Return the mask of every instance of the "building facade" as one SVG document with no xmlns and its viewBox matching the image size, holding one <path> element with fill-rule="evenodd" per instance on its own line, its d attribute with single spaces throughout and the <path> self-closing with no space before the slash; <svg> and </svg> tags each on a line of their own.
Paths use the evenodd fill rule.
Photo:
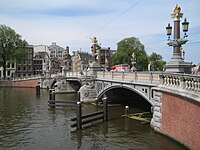
<svg viewBox="0 0 200 150">
<path fill-rule="evenodd" d="M 98 64 L 103 68 L 106 70 L 109 70 L 111 66 L 111 58 L 110 47 L 106 48 L 100 48 L 98 51 Z"/>
<path fill-rule="evenodd" d="M 92 58 L 92 55 L 87 52 L 78 51 L 74 51 L 72 57 L 71 56 L 72 62 L 72 70 L 75 71 L 82 71 L 88 68 L 89 64 L 89 62 Z"/>
<path fill-rule="evenodd" d="M 32 76 L 33 74 L 33 58 L 34 50 L 33 45 L 30 45 L 26 47 L 26 51 L 27 55 L 26 55 L 25 59 L 21 60 L 20 62 L 16 63 L 16 68 L 15 77 L 21 78 L 22 77 Z"/>
<path fill-rule="evenodd" d="M 7 79 L 11 79 L 15 76 L 16 64 L 14 61 L 13 63 L 7 62 L 6 73 L 6 75 Z M 4 78 L 3 77 L 3 67 L 0 67 L 0 79 Z"/>
<path fill-rule="evenodd" d="M 52 58 L 63 59 L 64 50 L 65 49 L 61 47 L 57 45 L 56 46 L 56 42 L 52 42 L 52 46 L 51 44 L 48 48 L 50 52 L 50 57 Z"/>
<path fill-rule="evenodd" d="M 38 74 L 42 74 L 41 75 L 46 77 L 46 75 L 48 75 L 50 73 L 51 63 L 50 57 L 48 53 L 43 51 L 44 52 L 39 52 L 35 53 L 35 55 L 33 59 L 33 72 L 34 70 L 33 74 L 35 75 Z"/>
<path fill-rule="evenodd" d="M 34 45 L 34 56 L 35 58 L 35 54 L 39 52 L 46 52 L 50 57 L 50 51 L 47 45 Z"/>
<path fill-rule="evenodd" d="M 110 47 L 106 48 L 102 48 L 98 42 L 97 38 L 94 36 L 92 40 L 92 44 L 91 49 L 93 57 L 103 70 L 110 70 L 111 66 L 111 57 L 113 53 L 113 49 L 111 52 Z"/>
</svg>

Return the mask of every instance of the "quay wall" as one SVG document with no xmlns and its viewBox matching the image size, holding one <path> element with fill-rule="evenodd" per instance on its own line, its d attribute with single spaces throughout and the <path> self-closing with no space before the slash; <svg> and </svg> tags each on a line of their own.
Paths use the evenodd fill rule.
<svg viewBox="0 0 200 150">
<path fill-rule="evenodd" d="M 200 110 L 200 100 L 199 96 L 189 93 L 178 92 L 175 90 L 164 90 L 161 88 L 157 88 L 156 92 L 155 92 L 157 96 L 155 102 L 154 112 L 153 117 L 151 122 L 151 126 L 157 131 L 172 138 L 188 147 L 189 148 L 195 150 L 199 150 L 200 148 L 200 144 L 199 140 L 200 134 L 200 116 L 199 118 Z"/>
<path fill-rule="evenodd" d="M 0 87 L 24 87 L 31 88 L 35 88 L 38 83 L 40 82 L 40 78 L 36 78 L 34 79 L 30 79 L 16 80 L 14 81 L 10 80 L 4 81 L 6 80 L 1 80 L 0 83 Z"/>
<path fill-rule="evenodd" d="M 161 101 L 162 102 L 162 106 L 161 111 L 162 117 L 161 121 L 162 127 L 162 132 L 175 138 L 182 143 L 189 146 L 190 147 L 195 150 L 200 149 L 200 144 L 199 140 L 200 134 L 200 115 L 199 117 L 200 111 L 200 103 L 194 102 L 194 101 L 184 97 L 181 97 L 167 93 L 163 93 Z"/>
</svg>

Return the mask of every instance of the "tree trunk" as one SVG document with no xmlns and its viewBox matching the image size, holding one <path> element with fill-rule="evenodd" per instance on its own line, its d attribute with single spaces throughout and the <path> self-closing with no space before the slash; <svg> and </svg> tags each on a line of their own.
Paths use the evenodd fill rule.
<svg viewBox="0 0 200 150">
<path fill-rule="evenodd" d="M 3 63 L 3 78 L 5 81 L 6 77 L 6 60 L 4 58 Z"/>
</svg>

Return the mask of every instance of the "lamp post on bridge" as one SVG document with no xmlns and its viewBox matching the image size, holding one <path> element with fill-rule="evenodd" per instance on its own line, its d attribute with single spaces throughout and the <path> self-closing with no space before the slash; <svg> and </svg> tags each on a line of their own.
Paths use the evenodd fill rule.
<svg viewBox="0 0 200 150">
<path fill-rule="evenodd" d="M 134 51 L 131 56 L 131 62 L 132 66 L 131 71 L 133 71 L 133 72 L 137 70 L 136 66 L 135 68 L 136 61 L 136 57 Z"/>
<path fill-rule="evenodd" d="M 184 34 L 184 38 L 180 38 L 180 19 L 182 18 L 183 14 L 182 12 L 181 14 L 181 8 L 177 5 L 176 5 L 171 15 L 174 20 L 174 39 L 172 40 L 171 41 L 170 36 L 172 33 L 172 28 L 169 23 L 166 29 L 168 37 L 168 42 L 166 43 L 170 46 L 173 46 L 173 55 L 171 59 L 166 65 L 166 72 L 170 72 L 185 73 L 191 73 L 192 63 L 190 62 L 184 62 L 183 54 L 184 55 L 185 55 L 185 51 L 184 53 L 181 51 L 182 47 L 182 45 L 186 43 L 188 41 L 187 37 L 189 36 L 187 34 L 189 23 L 185 17 L 183 24 L 182 22 L 182 25 Z"/>
</svg>

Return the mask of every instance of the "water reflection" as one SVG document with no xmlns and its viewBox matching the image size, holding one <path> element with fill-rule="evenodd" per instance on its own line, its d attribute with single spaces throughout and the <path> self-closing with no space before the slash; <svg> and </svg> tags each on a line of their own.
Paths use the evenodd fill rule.
<svg viewBox="0 0 200 150">
<path fill-rule="evenodd" d="M 35 89 L 30 89 L 0 88 L 0 149 L 11 150 L 17 149 L 24 150 L 42 150 L 46 149 L 51 150 L 58 150 L 69 149 L 74 150 L 78 149 L 82 150 L 86 149 L 90 150 L 97 149 L 116 149 L 114 150 L 132 149 L 169 150 L 171 149 L 182 150 L 186 148 L 173 141 L 161 135 L 156 133 L 148 125 L 142 125 L 138 122 L 127 118 L 122 118 L 121 115 L 124 114 L 124 107 L 120 106 L 116 107 L 110 107 L 108 112 L 109 114 L 109 118 L 108 122 L 101 122 L 97 125 L 85 128 L 81 131 L 75 131 L 70 127 L 71 123 L 70 119 L 76 115 L 76 111 L 71 108 L 49 109 L 48 104 L 48 92 L 42 89 L 40 97 L 36 97 Z M 56 100 L 76 100 L 76 95 L 70 94 L 64 94 L 62 95 L 57 95 Z M 83 110 L 85 114 L 99 110 L 100 108 L 96 108 L 90 105 L 84 105 Z M 139 111 L 135 108 L 131 108 L 129 113 L 133 113 Z"/>
</svg>

